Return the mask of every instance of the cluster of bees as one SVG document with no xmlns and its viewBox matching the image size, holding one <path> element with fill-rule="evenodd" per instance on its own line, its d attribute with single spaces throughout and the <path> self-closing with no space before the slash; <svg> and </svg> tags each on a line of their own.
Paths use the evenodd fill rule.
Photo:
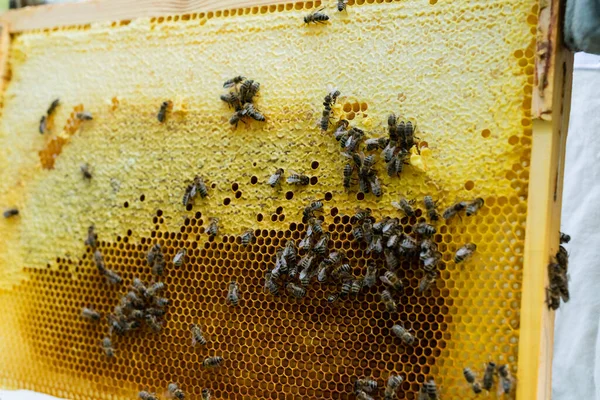
<svg viewBox="0 0 600 400">
<path fill-rule="evenodd" d="M 309 14 L 304 17 L 304 24 L 317 23 L 323 23 L 327 22 L 330 18 L 327 14 L 323 13 L 324 7 L 323 7 Z M 337 10 L 340 12 L 344 11 L 346 8 L 349 0 L 337 0 Z"/>
<path fill-rule="evenodd" d="M 219 98 L 235 110 L 229 121 L 231 125 L 237 126 L 240 121 L 247 123 L 247 117 L 259 121 L 265 121 L 265 116 L 255 108 L 253 101 L 255 97 L 260 89 L 260 83 L 251 79 L 247 79 L 243 76 L 237 76 L 228 80 L 223 84 L 223 88 L 231 90 L 226 94 L 222 94 Z"/>
<path fill-rule="evenodd" d="M 170 383 L 167 388 L 168 397 L 173 399 L 180 400 L 185 400 L 185 392 L 175 383 Z M 145 391 L 138 392 L 138 397 L 142 400 L 158 400 L 159 398 L 156 394 Z M 203 400 L 211 400 L 211 391 L 207 388 L 203 388 L 201 394 Z"/>
<path fill-rule="evenodd" d="M 478 381 L 476 375 L 471 368 L 463 368 L 463 375 L 475 394 L 480 394 L 484 390 L 491 391 L 494 384 L 494 378 L 496 374 L 499 379 L 498 389 L 497 391 L 499 395 L 503 393 L 508 395 L 512 391 L 514 380 L 510 373 L 509 366 L 505 364 L 497 366 L 495 362 L 491 361 L 486 364 L 482 380 Z"/>
<path fill-rule="evenodd" d="M 568 253 L 563 244 L 567 244 L 571 239 L 569 235 L 560 232 L 560 244 L 558 252 L 552 261 L 548 266 L 549 285 L 546 289 L 547 297 L 546 301 L 549 308 L 556 311 L 559 308 L 561 299 L 565 303 L 569 301 L 570 296 L 568 286 Z"/>
<path fill-rule="evenodd" d="M 54 116 L 56 110 L 60 104 L 60 99 L 55 99 L 50 105 L 45 114 L 41 118 L 39 124 L 38 130 L 40 134 L 44 134 L 48 132 Z M 89 121 L 93 119 L 91 112 L 83 111 L 76 113 L 76 118 L 81 121 Z"/>
</svg>

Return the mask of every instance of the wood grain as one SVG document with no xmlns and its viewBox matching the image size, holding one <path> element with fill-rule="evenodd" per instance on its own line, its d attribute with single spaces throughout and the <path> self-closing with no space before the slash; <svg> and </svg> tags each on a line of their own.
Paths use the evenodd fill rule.
<svg viewBox="0 0 600 400">
<path fill-rule="evenodd" d="M 10 32 L 8 24 L 4 23 L 0 23 L 0 93 L 4 92 L 5 85 L 6 85 L 10 78 L 10 72 L 8 66 L 8 60 L 10 45 Z"/>
<path fill-rule="evenodd" d="M 290 3 L 291 0 L 165 0 L 91 0 L 86 2 L 66 4 L 60 4 L 31 7 L 8 11 L 0 16 L 0 22 L 9 23 L 11 32 L 20 32 L 35 29 L 41 29 L 84 24 L 95 22 L 128 20 L 140 17 L 155 17 L 176 14 L 182 14 L 196 12 L 207 12 L 228 9 L 234 9 L 269 5 Z"/>
</svg>

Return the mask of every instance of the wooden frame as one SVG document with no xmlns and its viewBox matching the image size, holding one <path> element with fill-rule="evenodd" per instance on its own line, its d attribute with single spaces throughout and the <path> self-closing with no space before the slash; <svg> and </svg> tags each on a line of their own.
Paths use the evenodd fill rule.
<svg viewBox="0 0 600 400">
<path fill-rule="evenodd" d="M 548 282 L 547 266 L 551 256 L 557 252 L 562 194 L 562 183 L 567 131 L 569 118 L 573 56 L 562 44 L 561 36 L 562 8 L 565 0 L 539 0 L 536 65 L 532 104 L 533 132 L 527 224 L 527 233 L 525 242 L 523 284 L 521 314 L 517 398 L 525 400 L 550 399 L 554 315 L 545 305 L 545 288 Z M 81 3 L 51 5 L 8 11 L 0 16 L 0 73 L 3 77 L 1 90 L 7 78 L 7 57 L 10 41 L 9 34 L 36 29 L 46 29 L 62 26 L 86 24 L 95 22 L 127 20 L 139 17 L 150 17 L 197 12 L 209 12 L 233 8 L 256 7 L 294 2 L 290 0 L 175 0 L 168 2 L 157 0 L 93 0 Z"/>
</svg>

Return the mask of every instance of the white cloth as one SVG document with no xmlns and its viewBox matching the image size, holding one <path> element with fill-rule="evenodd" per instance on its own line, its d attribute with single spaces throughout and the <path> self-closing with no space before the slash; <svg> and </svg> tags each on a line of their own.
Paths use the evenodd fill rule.
<svg viewBox="0 0 600 400">
<path fill-rule="evenodd" d="M 600 298 L 600 214 L 600 57 L 577 54 L 574 74 L 570 121 L 565 166 L 561 230 L 571 236 L 571 242 L 565 246 L 569 252 L 570 301 L 560 307 L 556 314 L 553 373 L 553 400 L 571 400 L 575 399 L 600 400 L 600 352 L 599 348 Z"/>
</svg>

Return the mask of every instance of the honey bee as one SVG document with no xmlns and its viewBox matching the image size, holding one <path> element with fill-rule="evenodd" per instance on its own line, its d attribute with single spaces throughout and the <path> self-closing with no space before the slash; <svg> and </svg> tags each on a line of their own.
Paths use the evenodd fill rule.
<svg viewBox="0 0 600 400">
<path fill-rule="evenodd" d="M 381 197 L 382 195 L 382 191 L 381 184 L 377 175 L 374 174 L 370 176 L 369 180 L 371 191 L 376 197 Z"/>
<path fill-rule="evenodd" d="M 294 284 L 296 283 L 289 282 L 286 286 L 286 290 L 289 294 L 298 299 L 303 298 L 306 294 L 306 289 L 301 286 Z"/>
<path fill-rule="evenodd" d="M 159 400 L 157 396 L 155 394 L 147 392 L 148 391 L 142 391 L 138 393 L 138 397 L 142 400 Z"/>
<path fill-rule="evenodd" d="M 333 270 L 331 275 L 333 279 L 339 280 L 344 279 L 350 279 L 352 276 L 352 267 L 348 264 L 343 264 Z"/>
<path fill-rule="evenodd" d="M 342 284 L 340 292 L 340 297 L 345 297 L 349 295 L 352 290 L 353 279 L 349 279 L 347 280 L 345 280 Z"/>
<path fill-rule="evenodd" d="M 390 271 L 386 271 L 383 276 L 380 276 L 380 280 L 386 285 L 390 287 L 392 289 L 399 292 L 402 292 L 403 288 L 403 284 L 401 280 L 394 272 Z"/>
<path fill-rule="evenodd" d="M 350 293 L 355 295 L 359 294 L 363 287 L 363 280 L 361 279 L 354 279 L 356 280 L 352 280 L 350 288 Z"/>
<path fill-rule="evenodd" d="M 91 113 L 87 111 L 82 111 L 84 112 L 80 112 L 76 113 L 76 117 L 78 120 L 85 121 L 93 120 L 93 117 Z"/>
<path fill-rule="evenodd" d="M 421 391 L 426 394 L 429 398 L 429 400 L 438 400 L 439 398 L 438 391 L 435 383 L 433 379 L 432 379 L 427 382 L 424 382 Z"/>
<path fill-rule="evenodd" d="M 260 89 L 260 83 L 250 79 L 244 81 L 240 86 L 239 91 L 240 99 L 242 103 L 251 103 L 254 97 Z"/>
<path fill-rule="evenodd" d="M 210 389 L 206 388 L 204 388 L 203 390 L 202 388 L 201 394 L 202 400 L 211 400 L 211 393 Z"/>
<path fill-rule="evenodd" d="M 232 107 L 237 108 L 239 107 L 240 99 L 240 98 L 238 94 L 234 92 L 231 92 L 227 94 L 222 94 L 221 93 L 220 98 L 223 102 L 227 103 L 230 108 Z"/>
<path fill-rule="evenodd" d="M 250 229 L 240 235 L 241 240 L 241 244 L 244 246 L 248 246 L 250 243 L 254 241 L 254 231 Z"/>
<path fill-rule="evenodd" d="M 144 301 L 133 291 L 129 291 L 126 295 L 125 297 L 127 301 L 127 304 L 131 305 L 134 307 L 138 308 L 142 308 L 144 305 Z"/>
<path fill-rule="evenodd" d="M 418 245 L 416 239 L 410 236 L 404 235 L 404 237 L 400 245 L 400 250 L 402 254 L 407 255 L 413 254 L 413 253 L 417 251 L 417 247 Z"/>
<path fill-rule="evenodd" d="M 329 16 L 321 12 L 324 8 L 322 8 L 304 17 L 304 22 L 305 24 L 316 23 L 324 23 L 329 20 Z"/>
<path fill-rule="evenodd" d="M 47 116 L 45 115 L 43 115 L 40 120 L 38 130 L 40 134 L 43 134 L 47 132 Z"/>
<path fill-rule="evenodd" d="M 183 265 L 184 261 L 187 251 L 185 248 L 180 248 L 182 249 L 179 249 L 175 256 L 173 258 L 173 264 L 176 268 L 180 268 Z"/>
<path fill-rule="evenodd" d="M 151 287 L 147 289 L 146 294 L 149 297 L 155 296 L 156 294 L 164 289 L 165 285 L 163 282 L 156 282 L 150 286 Z"/>
<path fill-rule="evenodd" d="M 157 115 L 157 118 L 160 123 L 164 123 L 166 119 L 166 115 L 168 110 L 172 105 L 172 103 L 169 99 L 168 101 L 164 101 L 161 105 L 159 111 Z"/>
<path fill-rule="evenodd" d="M 424 199 L 424 203 L 427 213 L 429 217 L 430 221 L 434 222 L 439 220 L 439 215 L 436 209 L 436 204 L 433 200 L 431 196 L 425 196 Z"/>
<path fill-rule="evenodd" d="M 81 315 L 82 317 L 91 321 L 99 321 L 101 317 L 100 313 L 92 309 L 85 307 L 82 310 Z"/>
<path fill-rule="evenodd" d="M 95 249 L 97 245 L 97 235 L 95 232 L 95 226 L 91 224 L 88 228 L 88 234 L 84 244 L 92 248 L 93 249 Z"/>
<path fill-rule="evenodd" d="M 310 269 L 316 257 L 315 256 L 315 255 L 310 254 L 306 254 L 301 260 L 299 264 L 299 267 L 304 270 Z"/>
<path fill-rule="evenodd" d="M 271 273 L 267 273 L 265 277 L 265 290 L 269 292 L 274 296 L 278 296 L 280 292 L 280 288 L 273 278 Z"/>
<path fill-rule="evenodd" d="M 237 76 L 233 78 L 226 80 L 223 85 L 223 88 L 229 88 L 233 87 L 238 84 L 246 80 L 247 79 L 243 76 Z"/>
<path fill-rule="evenodd" d="M 461 211 L 465 210 L 469 203 L 465 202 L 466 201 L 462 201 L 454 204 L 449 207 L 445 210 L 444 211 L 442 215 L 444 219 L 448 220 L 455 216 L 456 215 Z"/>
<path fill-rule="evenodd" d="M 288 240 L 286 243 L 282 254 L 285 259 L 288 263 L 295 263 L 297 255 L 297 251 L 294 240 Z"/>
<path fill-rule="evenodd" d="M 165 315 L 166 311 L 164 309 L 149 307 L 151 308 L 146 308 L 146 314 L 152 315 L 157 317 L 161 317 Z"/>
<path fill-rule="evenodd" d="M 369 244 L 373 241 L 374 232 L 373 229 L 373 225 L 371 220 L 368 219 L 363 222 L 362 227 L 364 235 L 364 241 Z"/>
<path fill-rule="evenodd" d="M 299 247 L 300 249 L 308 252 L 309 251 L 312 249 L 312 236 L 308 235 L 306 235 L 299 243 Z"/>
<path fill-rule="evenodd" d="M 122 281 L 122 277 L 115 272 L 109 269 L 105 269 L 103 273 L 108 282 L 112 284 L 120 284 Z"/>
<path fill-rule="evenodd" d="M 284 170 L 282 168 L 278 168 L 274 174 L 270 176 L 270 177 L 267 183 L 269 186 L 274 187 L 279 184 L 280 181 L 283 176 L 284 172 Z"/>
<path fill-rule="evenodd" d="M 327 281 L 328 279 L 328 275 L 329 267 L 325 262 L 321 262 L 318 268 L 317 273 L 317 278 L 318 282 L 323 283 Z"/>
<path fill-rule="evenodd" d="M 368 288 L 372 287 L 373 286 L 377 283 L 377 272 L 378 272 L 376 263 L 374 261 L 370 260 L 367 265 L 367 270 L 364 277 L 363 281 L 363 285 Z"/>
<path fill-rule="evenodd" d="M 504 394 L 510 394 L 512 390 L 514 380 L 511 375 L 510 372 L 508 365 L 505 364 L 498 367 L 498 375 L 500 376 L 501 384 L 501 389 Z"/>
<path fill-rule="evenodd" d="M 386 264 L 388 269 L 392 270 L 396 270 L 398 268 L 400 261 L 399 259 L 393 250 L 387 248 L 385 249 L 384 250 L 384 256 Z"/>
<path fill-rule="evenodd" d="M 337 0 L 337 8 L 339 12 L 345 10 L 348 2 L 348 0 Z"/>
<path fill-rule="evenodd" d="M 382 137 L 384 138 L 372 138 L 365 140 L 365 144 L 367 152 L 368 151 L 372 151 L 385 148 L 387 146 L 389 142 L 389 138 L 388 138 Z"/>
<path fill-rule="evenodd" d="M 207 232 L 209 236 L 216 236 L 218 233 L 219 225 L 218 227 L 219 219 L 220 218 L 213 217 L 208 227 Z"/>
<path fill-rule="evenodd" d="M 60 104 L 60 99 L 56 98 L 51 104 L 47 110 L 47 115 L 50 116 L 56 111 L 56 109 Z"/>
<path fill-rule="evenodd" d="M 471 216 L 475 214 L 484 204 L 484 199 L 482 198 L 476 198 L 475 200 L 469 203 L 466 207 L 466 216 Z"/>
<path fill-rule="evenodd" d="M 243 111 L 247 115 L 253 119 L 257 121 L 262 122 L 266 120 L 265 116 L 257 110 L 256 109 L 253 104 L 248 102 L 244 104 L 242 112 Z"/>
<path fill-rule="evenodd" d="M 404 378 L 398 375 L 392 375 L 388 378 L 384 394 L 384 400 L 392 400 L 396 398 L 398 389 L 404 380 Z"/>
<path fill-rule="evenodd" d="M 329 304 L 333 304 L 334 303 L 338 300 L 340 296 L 339 293 L 334 293 L 329 295 L 328 295 L 326 299 Z"/>
<path fill-rule="evenodd" d="M 415 232 L 416 233 L 422 236 L 429 237 L 435 234 L 437 229 L 433 226 L 427 223 L 423 222 L 420 223 L 416 224 L 413 228 Z"/>
<path fill-rule="evenodd" d="M 360 390 L 362 390 L 368 393 L 372 393 L 377 390 L 378 386 L 378 382 L 371 378 L 362 378 L 356 380 L 355 383 L 354 388 L 355 386 L 355 391 Z"/>
<path fill-rule="evenodd" d="M 201 198 L 205 198 L 208 194 L 208 190 L 206 185 L 202 177 L 196 175 L 194 179 L 194 185 L 196 189 L 198 194 L 200 194 Z"/>
<path fill-rule="evenodd" d="M 301 174 L 296 173 L 292 173 L 286 180 L 288 184 L 298 185 L 302 185 L 306 186 L 310 183 L 310 179 L 308 176 Z"/>
<path fill-rule="evenodd" d="M 164 272 L 164 270 L 166 266 L 166 262 L 163 254 L 160 250 L 154 257 L 154 262 L 152 266 L 152 273 L 155 275 L 162 276 Z"/>
<path fill-rule="evenodd" d="M 419 294 L 421 294 L 429 290 L 436 280 L 438 275 L 437 272 L 433 271 L 431 272 L 427 272 L 424 276 L 420 282 L 417 290 Z"/>
<path fill-rule="evenodd" d="M 368 394 L 363 390 L 357 390 L 355 391 L 356 395 L 356 399 L 359 400 L 374 400 L 374 398 Z"/>
<path fill-rule="evenodd" d="M 409 217 L 413 217 L 415 216 L 415 212 L 412 206 L 410 205 L 415 202 L 413 201 L 409 201 L 404 198 L 403 198 L 398 202 L 393 202 L 391 203 L 393 207 L 402 211 Z"/>
<path fill-rule="evenodd" d="M 155 332 L 159 332 L 160 331 L 162 327 L 155 316 L 150 314 L 146 314 L 145 317 L 146 324 Z"/>
<path fill-rule="evenodd" d="M 168 305 L 169 304 L 169 300 L 165 298 L 160 297 L 156 297 L 155 299 L 154 297 L 154 303 L 159 307 L 164 307 Z"/>
<path fill-rule="evenodd" d="M 370 243 L 367 248 L 367 253 L 373 252 L 377 254 L 379 254 L 383 252 L 383 248 L 382 237 L 381 235 L 375 235 Z"/>
<path fill-rule="evenodd" d="M 493 385 L 494 381 L 494 376 L 496 368 L 496 364 L 494 362 L 490 361 L 486 366 L 484 374 L 482 381 L 482 386 L 484 390 L 490 391 Z"/>
<path fill-rule="evenodd" d="M 235 112 L 231 117 L 229 121 L 230 125 L 237 127 L 240 121 L 244 122 L 246 125 L 247 123 L 246 121 L 242 119 L 247 113 L 246 109 L 241 108 Z"/>
<path fill-rule="evenodd" d="M 463 370 L 463 374 L 466 380 L 471 386 L 475 394 L 478 394 L 482 392 L 481 384 L 478 382 L 476 382 L 476 376 L 474 372 L 469 368 L 464 368 Z"/>
<path fill-rule="evenodd" d="M 569 243 L 571 239 L 570 235 L 566 234 L 562 232 L 560 232 L 560 243 L 563 244 Z"/>
<path fill-rule="evenodd" d="M 471 243 L 467 243 L 462 247 L 458 249 L 455 255 L 454 260 L 456 264 L 463 262 L 472 256 L 473 254 L 476 250 L 477 246 L 475 244 Z"/>
<path fill-rule="evenodd" d="M 160 244 L 156 243 L 150 249 L 147 254 L 147 261 L 148 265 L 153 266 L 156 258 L 157 254 L 161 252 L 161 248 Z"/>
<path fill-rule="evenodd" d="M 367 209 L 363 209 L 357 208 L 356 213 L 353 218 L 357 223 L 361 223 L 366 219 L 370 217 L 372 210 L 368 208 Z"/>
<path fill-rule="evenodd" d="M 331 123 L 331 116 L 332 110 L 330 105 L 325 105 L 325 107 L 323 111 L 322 110 L 322 115 L 319 124 L 322 132 L 326 132 L 328 130 L 329 126 Z M 334 132 L 334 137 L 338 137 L 337 133 L 337 129 L 335 134 Z"/>
<path fill-rule="evenodd" d="M 317 242 L 314 247 L 313 250 L 316 254 L 320 254 L 321 255 L 325 253 L 327 249 L 328 242 L 330 237 L 328 233 L 324 233 L 321 237 Z"/>
<path fill-rule="evenodd" d="M 392 313 L 397 311 L 397 305 L 391 293 L 387 288 L 380 293 L 381 300 L 384 304 L 388 312 Z"/>
<path fill-rule="evenodd" d="M 234 280 L 232 280 L 229 285 L 229 287 L 226 299 L 228 303 L 234 306 L 237 306 L 239 302 L 239 290 L 237 282 Z"/>
<path fill-rule="evenodd" d="M 208 357 L 203 361 L 202 366 L 205 368 L 211 368 L 220 366 L 222 364 L 224 360 L 222 357 L 218 356 L 211 356 L 213 357 Z"/>
<path fill-rule="evenodd" d="M 176 383 L 170 383 L 168 386 L 168 391 L 171 397 L 172 397 L 178 400 L 184 400 L 185 396 L 184 392 L 180 389 Z"/>
<path fill-rule="evenodd" d="M 106 271 L 105 265 L 102 254 L 100 251 L 101 250 L 96 249 L 94 253 L 94 261 L 96 266 L 99 271 L 99 272 L 104 273 L 105 269 Z"/>
<path fill-rule="evenodd" d="M 389 238 L 393 232 L 395 232 L 399 225 L 399 219 L 397 218 L 390 218 L 382 227 L 381 232 L 384 238 Z"/>
<path fill-rule="evenodd" d="M 317 200 L 312 202 L 304 208 L 303 213 L 304 218 L 309 218 L 314 217 L 314 213 L 317 211 L 322 211 L 323 207 L 323 203 L 321 200 Z"/>
<path fill-rule="evenodd" d="M 102 341 L 102 347 L 104 352 L 106 356 L 110 358 L 114 357 L 114 349 L 112 346 L 112 342 L 110 338 L 109 337 L 105 337 Z"/>
<path fill-rule="evenodd" d="M 9 208 L 11 209 L 6 209 L 3 213 L 3 217 L 6 218 L 10 218 L 18 215 L 19 214 L 19 210 L 16 208 Z"/>
<path fill-rule="evenodd" d="M 352 233 L 353 233 L 354 238 L 358 241 L 364 241 L 364 230 L 362 226 L 358 225 L 356 225 L 353 229 Z"/>
<path fill-rule="evenodd" d="M 398 338 L 406 345 L 411 345 L 413 344 L 415 339 L 413 335 L 409 333 L 410 332 L 400 325 L 397 324 L 392 327 L 392 333 Z"/>
<path fill-rule="evenodd" d="M 207 342 L 199 326 L 195 324 L 192 324 L 191 326 L 192 342 L 192 346 L 197 346 L 195 345 L 199 344 L 203 346 L 206 345 Z"/>
<path fill-rule="evenodd" d="M 90 171 L 90 169 L 89 164 L 85 163 L 80 166 L 80 169 L 84 178 L 86 179 L 90 179 L 92 178 L 92 174 Z"/>
<path fill-rule="evenodd" d="M 308 228 L 306 234 L 308 236 L 312 236 L 313 233 L 319 234 L 323 234 L 323 230 L 322 226 L 323 222 L 319 219 L 312 217 L 308 220 Z"/>
</svg>

